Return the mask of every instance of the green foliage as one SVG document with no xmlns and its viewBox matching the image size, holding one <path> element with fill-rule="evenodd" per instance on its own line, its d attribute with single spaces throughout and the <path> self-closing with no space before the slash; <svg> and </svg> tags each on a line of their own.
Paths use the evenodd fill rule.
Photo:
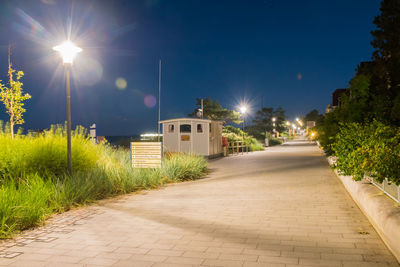
<svg viewBox="0 0 400 267">
<path fill-rule="evenodd" d="M 374 38 L 371 44 L 376 49 L 373 54 L 373 68 L 371 72 L 372 95 L 372 107 L 378 119 L 400 126 L 400 2 L 397 0 L 382 0 L 380 8 L 381 13 L 375 17 L 374 22 L 376 26 L 376 30 L 370 32 Z"/>
<path fill-rule="evenodd" d="M 16 231 L 23 230 L 39 224 L 44 218 L 49 216 L 53 211 L 52 203 L 51 201 L 56 191 L 54 185 L 50 180 L 46 181 L 36 175 L 30 175 L 23 180 L 19 179 L 16 181 L 7 181 L 1 184 L 0 185 L 0 238 L 10 236 L 10 234 Z"/>
<path fill-rule="evenodd" d="M 51 129 L 39 134 L 30 134 L 26 136 L 21 135 L 17 135 L 14 139 L 10 139 L 10 135 L 0 134 L 0 168 L 0 176 L 3 180 L 9 177 L 22 177 L 29 174 L 37 174 L 42 177 L 49 177 L 63 175 L 67 170 L 67 160 L 66 155 L 67 151 L 65 137 L 66 133 L 65 128 L 60 125 L 54 125 Z M 101 147 L 93 145 L 84 132 L 81 127 L 77 127 L 72 136 L 72 163 L 74 171 L 86 171 L 94 168 L 102 153 Z"/>
<path fill-rule="evenodd" d="M 203 157 L 198 156 L 183 154 L 173 154 L 164 161 L 161 171 L 162 176 L 167 177 L 167 180 L 176 181 L 194 180 L 199 178 L 199 174 L 203 174 L 207 172 L 207 160 Z"/>
<path fill-rule="evenodd" d="M 285 111 L 280 107 L 274 110 L 273 108 L 267 108 L 265 107 L 256 112 L 255 117 L 253 121 L 253 125 L 247 127 L 248 132 L 256 138 L 258 141 L 264 141 L 266 132 L 272 132 L 274 128 L 281 133 L 286 130 L 285 119 L 286 121 Z M 273 124 L 272 118 L 275 117 L 276 119 L 275 124 L 275 128 Z"/>
<path fill-rule="evenodd" d="M 318 139 L 325 152 L 329 155 L 330 155 L 334 154 L 331 148 L 332 144 L 335 142 L 335 138 L 339 131 L 339 121 L 337 117 L 337 113 L 333 112 L 325 114 L 324 118 L 317 125 L 316 130 L 317 128 L 317 133 Z"/>
<path fill-rule="evenodd" d="M 240 113 L 236 111 L 223 108 L 218 102 L 217 100 L 212 100 L 209 98 L 205 98 L 207 99 L 203 99 L 203 117 L 211 120 L 222 121 L 229 123 L 231 122 L 237 124 L 241 123 L 240 117 Z M 189 114 L 190 117 L 197 117 L 197 113 L 201 107 L 201 100 L 200 98 L 196 98 L 196 105 L 200 107 L 199 108 L 194 110 L 193 113 Z"/>
<path fill-rule="evenodd" d="M 318 113 L 320 112 L 319 111 L 315 109 L 313 109 L 313 110 L 306 114 L 302 121 L 305 123 L 307 123 L 307 121 L 313 121 L 317 123 L 318 122 L 323 118 L 323 115 Z"/>
<path fill-rule="evenodd" d="M 229 142 L 242 141 L 249 145 L 250 151 L 260 151 L 264 150 L 264 146 L 260 143 L 253 137 L 244 132 L 238 128 L 228 125 L 223 127 L 223 131 L 222 136 L 227 137 Z"/>
<path fill-rule="evenodd" d="M 275 138 L 271 138 L 270 140 L 269 138 L 269 146 L 273 146 L 282 144 L 283 141 L 280 139 Z"/>
<path fill-rule="evenodd" d="M 381 182 L 386 178 L 392 183 L 400 184 L 400 173 L 399 169 L 400 163 L 400 128 L 386 125 L 380 122 L 374 121 L 368 124 L 350 123 L 342 126 L 332 145 L 332 149 L 337 158 L 336 167 L 342 173 L 346 175 L 352 175 L 355 180 L 361 180 L 366 174 Z"/>
<path fill-rule="evenodd" d="M 0 238 L 9 237 L 14 233 L 40 224 L 53 213 L 67 210 L 74 206 L 86 204 L 99 199 L 140 190 L 155 188 L 171 182 L 199 179 L 207 172 L 207 162 L 203 157 L 183 154 L 174 154 L 164 158 L 162 169 L 132 169 L 130 163 L 130 150 L 114 149 L 106 144 L 96 145 L 88 141 L 82 127 L 74 131 L 72 147 L 73 151 L 73 175 L 68 175 L 66 171 L 65 129 L 60 126 L 55 126 L 41 134 L 30 134 L 26 136 L 18 136 L 13 140 L 9 134 L 0 133 L 0 197 Z"/>
<path fill-rule="evenodd" d="M 15 71 L 10 64 L 8 73 L 9 79 L 9 83 L 7 87 L 0 82 L 0 100 L 4 105 L 8 114 L 10 117 L 10 126 L 11 136 L 14 137 L 13 128 L 15 124 L 23 124 L 24 122 L 22 115 L 25 111 L 23 100 L 24 101 L 32 97 L 28 94 L 23 92 L 21 79 L 24 74 L 21 70 L 17 72 L 16 80 L 13 79 L 13 75 Z"/>
</svg>

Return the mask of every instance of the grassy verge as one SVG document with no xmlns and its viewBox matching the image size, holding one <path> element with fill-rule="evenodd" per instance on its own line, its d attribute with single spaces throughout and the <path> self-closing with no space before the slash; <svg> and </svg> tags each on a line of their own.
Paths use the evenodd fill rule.
<svg viewBox="0 0 400 267">
<path fill-rule="evenodd" d="M 66 174 L 66 144 L 63 131 L 54 129 L 37 136 L 19 136 L 13 140 L 7 135 L 0 132 L 0 206 L 0 238 L 6 238 L 17 232 L 40 224 L 53 213 L 62 212 L 67 210 L 74 206 L 83 205 L 104 198 L 145 189 L 156 188 L 170 182 L 198 179 L 207 172 L 207 162 L 203 157 L 183 154 L 173 154 L 164 158 L 162 169 L 131 169 L 130 164 L 130 151 L 114 149 L 106 145 L 93 145 L 81 132 L 75 132 L 73 139 L 73 164 L 74 172 L 71 176 Z"/>
</svg>

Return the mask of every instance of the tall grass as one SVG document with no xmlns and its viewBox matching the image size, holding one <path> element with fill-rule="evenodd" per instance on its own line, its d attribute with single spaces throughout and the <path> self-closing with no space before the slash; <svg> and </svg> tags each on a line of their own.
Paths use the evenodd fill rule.
<svg viewBox="0 0 400 267">
<path fill-rule="evenodd" d="M 170 182 L 198 179 L 207 172 L 207 162 L 203 157 L 183 154 L 173 154 L 164 158 L 162 169 L 132 169 L 130 165 L 130 151 L 121 149 L 114 149 L 106 145 L 94 145 L 85 136 L 84 132 L 78 129 L 74 134 L 72 140 L 72 162 L 74 171 L 72 175 L 67 175 L 66 148 L 65 134 L 63 127 L 59 126 L 40 134 L 29 134 L 25 136 L 20 135 L 13 139 L 6 133 L 0 131 L 0 238 L 5 238 L 10 236 L 14 233 L 40 224 L 53 213 L 66 211 L 72 207 L 89 203 L 104 198 L 145 189 L 156 188 Z"/>
</svg>

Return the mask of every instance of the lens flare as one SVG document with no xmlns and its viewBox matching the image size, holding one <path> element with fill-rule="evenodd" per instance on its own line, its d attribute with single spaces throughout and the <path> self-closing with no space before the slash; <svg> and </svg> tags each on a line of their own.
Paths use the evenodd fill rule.
<svg viewBox="0 0 400 267">
<path fill-rule="evenodd" d="M 22 19 L 23 23 L 17 22 L 13 22 L 12 24 L 14 29 L 25 37 L 27 37 L 33 41 L 40 44 L 44 44 L 42 43 L 48 44 L 51 39 L 53 38 L 51 34 L 36 20 L 30 16 L 21 9 L 17 8 L 15 12 Z"/>
<path fill-rule="evenodd" d="M 155 106 L 156 104 L 156 98 L 152 95 L 146 95 L 144 98 L 144 103 L 146 107 L 151 108 Z"/>
<path fill-rule="evenodd" d="M 124 78 L 120 77 L 116 79 L 115 83 L 116 87 L 120 90 L 125 90 L 127 86 L 127 82 Z"/>
<path fill-rule="evenodd" d="M 302 76 L 303 77 L 301 73 L 298 73 L 297 75 L 297 79 L 300 80 L 302 80 Z"/>
</svg>

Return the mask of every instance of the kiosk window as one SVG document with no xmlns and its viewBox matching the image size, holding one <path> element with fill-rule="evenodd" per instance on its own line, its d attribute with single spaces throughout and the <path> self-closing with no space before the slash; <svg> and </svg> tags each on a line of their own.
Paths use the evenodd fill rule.
<svg viewBox="0 0 400 267">
<path fill-rule="evenodd" d="M 173 133 L 174 131 L 174 124 L 169 124 L 168 127 L 168 131 L 169 133 Z"/>
<path fill-rule="evenodd" d="M 203 125 L 201 124 L 197 124 L 197 133 L 203 133 Z"/>
<path fill-rule="evenodd" d="M 183 124 L 181 125 L 180 126 L 180 132 L 183 133 L 191 133 L 191 125 L 189 124 Z"/>
</svg>

